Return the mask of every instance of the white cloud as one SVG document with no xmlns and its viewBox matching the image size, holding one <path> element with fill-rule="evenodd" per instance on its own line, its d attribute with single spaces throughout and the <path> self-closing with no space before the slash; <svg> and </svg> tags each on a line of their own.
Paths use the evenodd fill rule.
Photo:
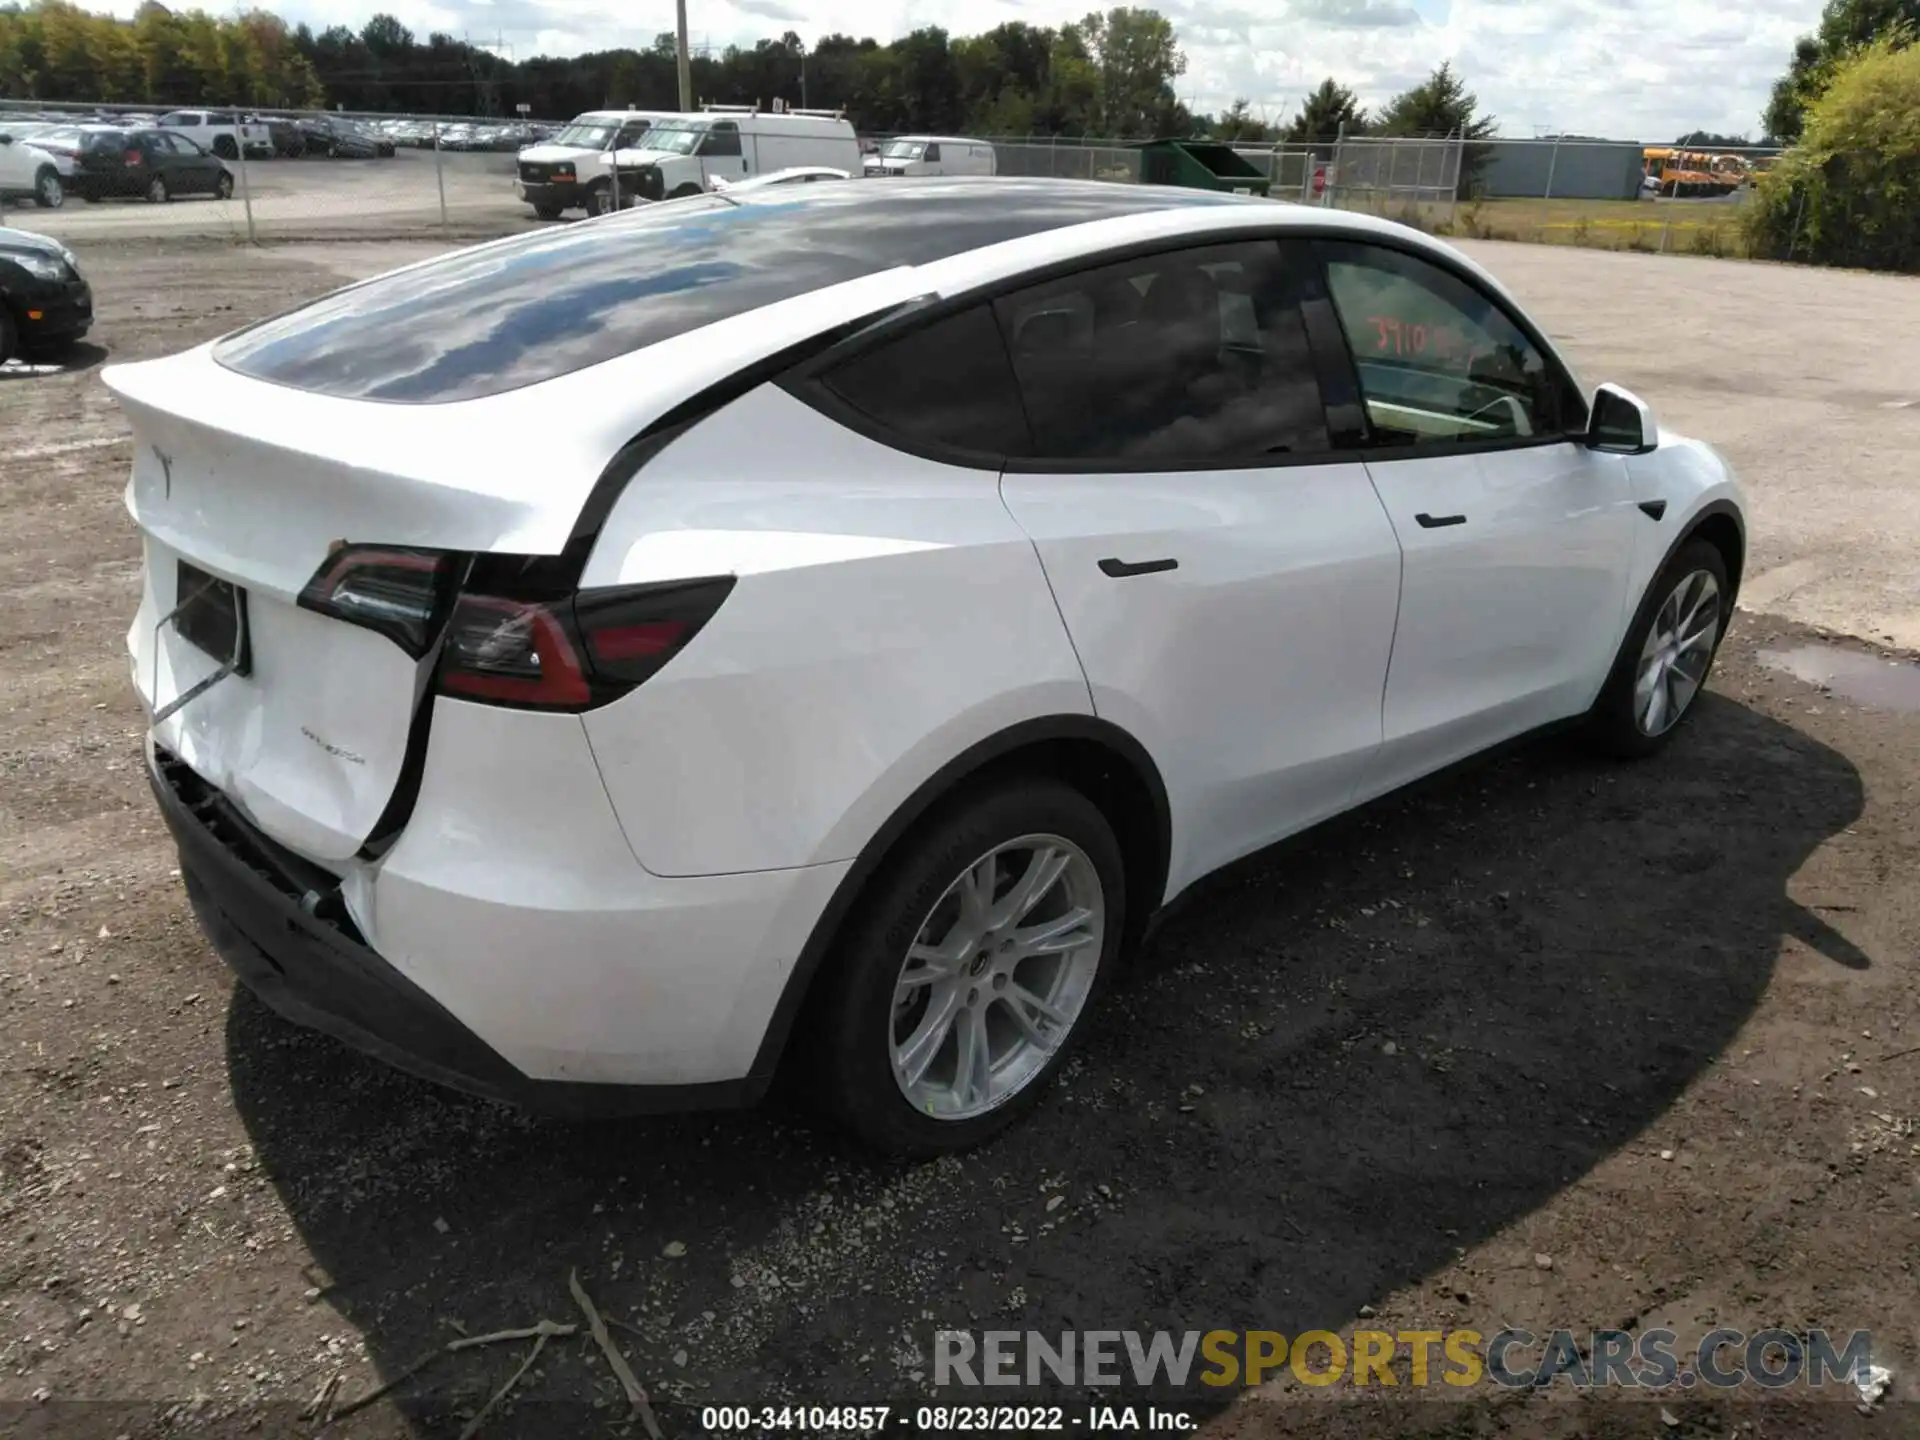
<svg viewBox="0 0 1920 1440">
<path fill-rule="evenodd" d="M 1331 75 L 1377 104 L 1448 58 L 1508 135 L 1527 136 L 1542 128 L 1657 141 L 1693 128 L 1754 132 L 1772 80 L 1785 68 L 1794 38 L 1818 22 L 1819 0 L 1376 0 L 1160 0 L 1181 36 L 1189 64 L 1178 91 L 1197 110 L 1218 110 L 1240 95 L 1272 118 L 1283 118 L 1321 78 Z M 283 0 L 281 13 L 319 28 L 339 22 L 358 29 L 377 9 L 388 9 L 420 35 L 439 29 L 489 45 L 502 36 L 517 56 L 645 45 L 674 26 L 674 0 Z M 1008 19 L 1055 25 L 1101 7 L 1092 0 L 976 0 L 962 8 L 946 0 L 689 0 L 691 39 L 718 48 L 794 29 L 808 41 L 835 31 L 889 39 L 923 24 L 942 24 L 954 33 L 976 33 Z M 138 0 L 108 0 L 115 10 L 130 14 Z"/>
</svg>

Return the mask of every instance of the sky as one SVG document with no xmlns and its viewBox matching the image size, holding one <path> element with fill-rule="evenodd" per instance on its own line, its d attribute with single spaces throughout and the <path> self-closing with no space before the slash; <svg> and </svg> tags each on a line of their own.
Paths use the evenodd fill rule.
<svg viewBox="0 0 1920 1440">
<path fill-rule="evenodd" d="M 1696 128 L 1755 135 L 1771 83 L 1787 64 L 1793 41 L 1817 22 L 1822 0 L 1160 0 L 1152 5 L 1172 19 L 1189 65 L 1176 88 L 1195 111 L 1218 111 L 1240 96 L 1271 120 L 1284 120 L 1320 80 L 1330 74 L 1373 105 L 1420 79 L 1441 59 L 1449 59 L 1509 137 L 1564 132 L 1661 142 Z M 358 27 L 383 8 L 421 35 L 437 29 L 489 45 L 502 38 L 516 59 L 648 44 L 674 24 L 674 0 L 281 0 L 270 7 L 292 22 Z M 1054 26 L 1097 8 L 1092 0 L 688 0 L 690 40 L 717 48 L 795 30 L 808 42 L 836 31 L 886 40 L 931 23 L 965 35 L 1011 20 Z M 139 0 L 111 0 L 112 8 L 130 15 Z"/>
</svg>

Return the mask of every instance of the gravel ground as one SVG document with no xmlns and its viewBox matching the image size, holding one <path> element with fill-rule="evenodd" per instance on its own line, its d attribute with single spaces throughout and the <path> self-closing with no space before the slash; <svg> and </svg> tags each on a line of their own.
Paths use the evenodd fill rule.
<svg viewBox="0 0 1920 1440">
<path fill-rule="evenodd" d="M 142 775 L 123 645 L 138 561 L 120 498 L 127 448 L 94 364 L 173 350 L 404 255 L 392 247 L 248 250 L 89 249 L 102 323 L 66 373 L 0 378 L 0 953 L 0 1423 L 20 1434 L 305 1433 L 298 1412 L 328 1383 L 348 1401 L 460 1335 L 580 1319 L 567 1282 L 577 1271 L 674 1436 L 694 1434 L 712 1401 L 908 1402 L 928 1394 L 934 1328 L 1399 1329 L 1455 1325 L 1871 1328 L 1897 1390 L 1868 1418 L 1843 1397 L 1712 1410 L 1684 1397 L 1617 1403 L 1477 1394 L 1466 1405 L 1317 1405 L 1284 1388 L 1253 1392 L 1208 1422 L 1223 1435 L 1919 1434 L 1920 991 L 1911 957 L 1920 934 L 1920 712 L 1855 704 L 1761 663 L 1763 652 L 1826 638 L 1768 614 L 1743 614 L 1689 731 L 1652 763 L 1603 766 L 1552 740 L 1443 777 L 1215 878 L 1169 923 L 1035 1120 L 982 1153 L 916 1169 L 877 1168 L 781 1112 L 571 1127 L 442 1094 L 282 1023 L 235 989 L 194 928 Z M 610 1367 L 577 1335 L 549 1343 L 481 1435 L 634 1433 Z M 526 1342 L 453 1354 L 327 1433 L 452 1435 L 527 1358 Z"/>
</svg>

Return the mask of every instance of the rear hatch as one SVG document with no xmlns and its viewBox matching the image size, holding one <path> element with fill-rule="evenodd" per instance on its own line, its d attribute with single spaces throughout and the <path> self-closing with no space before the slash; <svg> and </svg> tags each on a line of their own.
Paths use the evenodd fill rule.
<svg viewBox="0 0 1920 1440">
<path fill-rule="evenodd" d="M 570 467 L 565 447 L 517 415 L 512 395 L 488 410 L 502 416 L 504 434 L 476 429 L 469 405 L 407 407 L 361 404 L 249 380 L 221 368 L 203 350 L 175 359 L 114 368 L 106 375 L 132 426 L 136 452 L 126 501 L 144 536 L 144 594 L 128 639 L 133 679 L 150 716 L 164 711 L 231 661 L 238 667 L 156 724 L 152 737 L 235 801 L 270 836 L 317 861 L 345 862 L 371 837 L 401 778 L 411 730 L 430 676 L 431 654 L 396 642 L 394 629 L 346 623 L 301 602 L 347 547 L 376 546 L 393 557 L 383 578 L 406 582 L 410 548 L 459 556 L 487 550 L 533 555 L 558 553 L 608 448 L 589 434 L 590 458 Z M 364 601 L 372 607 L 395 602 L 378 573 Z"/>
<path fill-rule="evenodd" d="M 704 318 L 684 290 L 670 309 L 644 304 L 646 292 L 688 264 L 674 238 L 699 233 L 734 208 L 715 202 L 609 228 L 579 227 L 510 238 L 392 272 L 218 343 L 231 369 L 207 345 L 170 359 L 109 367 L 103 378 L 125 411 L 135 444 L 126 502 L 143 535 L 145 588 L 128 640 L 134 681 L 155 723 L 152 737 L 237 804 L 268 836 L 314 861 L 338 866 L 393 831 L 388 806 L 405 795 L 409 758 L 424 759 L 437 644 L 456 623 L 428 614 L 441 586 L 562 553 L 609 462 L 650 425 L 756 361 L 920 294 L 913 271 L 900 267 L 815 290 L 817 272 L 770 267 L 762 287 L 708 288 Z M 513 704 L 526 677 L 459 691 Z M 350 619 L 339 588 L 344 565 L 371 557 L 372 567 L 355 573 Z M 643 665 L 609 662 L 605 679 L 627 685 Z M 693 633 L 678 612 L 663 622 L 679 636 Z"/>
</svg>

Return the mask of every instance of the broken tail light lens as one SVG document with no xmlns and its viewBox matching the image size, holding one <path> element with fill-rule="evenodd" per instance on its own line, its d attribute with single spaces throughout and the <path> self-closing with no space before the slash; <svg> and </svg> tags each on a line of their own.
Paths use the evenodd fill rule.
<svg viewBox="0 0 1920 1440">
<path fill-rule="evenodd" d="M 332 552 L 297 598 L 301 607 L 385 634 L 410 655 L 420 659 L 430 649 L 451 606 L 460 567 L 459 557 L 447 552 L 381 545 L 346 545 Z"/>
<path fill-rule="evenodd" d="M 523 708 L 584 710 L 619 697 L 651 677 L 686 646 L 718 609 L 735 583 L 728 577 L 589 589 L 570 596 L 532 599 L 485 593 L 462 593 L 449 620 L 440 659 L 438 691 L 449 696 Z"/>
</svg>

